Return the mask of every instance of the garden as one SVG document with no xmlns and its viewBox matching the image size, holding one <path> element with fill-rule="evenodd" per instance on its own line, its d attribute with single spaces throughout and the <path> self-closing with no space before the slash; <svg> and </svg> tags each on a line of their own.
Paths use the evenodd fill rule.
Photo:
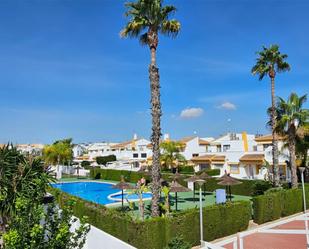
<svg viewBox="0 0 309 249">
<path fill-rule="evenodd" d="M 73 208 L 73 213 L 78 217 L 87 216 L 89 223 L 138 248 L 163 248 L 176 238 L 181 238 L 182 243 L 186 243 L 191 246 L 198 245 L 200 237 L 199 230 L 199 207 L 197 187 L 195 201 L 193 197 L 193 192 L 178 193 L 178 209 L 175 211 L 175 195 L 169 192 L 169 213 L 166 212 L 165 194 L 161 197 L 160 217 L 151 218 L 151 201 L 143 201 L 144 212 L 142 219 L 139 211 L 141 203 L 134 206 L 126 203 L 123 209 L 120 204 L 110 207 L 87 201 L 78 197 L 74 197 L 56 189 L 49 190 L 55 195 L 60 206 L 72 198 L 76 204 Z M 203 193 L 203 214 L 204 240 L 209 241 L 246 230 L 250 220 L 260 224 L 303 211 L 302 193 L 301 189 L 289 189 L 284 185 L 280 188 L 273 188 L 270 183 L 258 180 L 241 180 L 242 184 L 232 186 L 232 201 L 228 201 L 224 204 L 216 204 L 213 191 L 223 186 L 218 185 L 217 176 L 208 179 L 205 184 L 206 194 Z M 150 184 L 150 176 L 144 172 L 137 172 L 95 168 L 91 170 L 91 179 L 101 182 L 109 182 L 118 183 L 122 175 L 125 181 L 132 184 L 137 183 L 143 178 Z M 186 178 L 191 177 L 187 173 L 178 175 L 177 181 L 183 186 L 187 186 Z M 162 178 L 171 183 L 173 174 L 169 173 L 163 173 Z M 207 173 L 216 175 L 216 171 L 208 170 Z M 309 195 L 309 185 L 305 190 Z"/>
</svg>

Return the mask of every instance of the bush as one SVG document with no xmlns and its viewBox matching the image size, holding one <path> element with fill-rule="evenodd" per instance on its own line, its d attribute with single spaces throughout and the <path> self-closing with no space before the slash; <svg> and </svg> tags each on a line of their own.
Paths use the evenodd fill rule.
<svg viewBox="0 0 309 249">
<path fill-rule="evenodd" d="M 162 173 L 172 173 L 176 172 L 177 169 L 179 173 L 184 174 L 194 174 L 195 171 L 194 170 L 193 166 L 190 166 L 186 165 L 184 166 L 178 166 L 178 168 L 170 168 L 162 167 L 161 170 Z"/>
<path fill-rule="evenodd" d="M 303 211 L 302 190 L 300 189 L 291 189 L 287 190 L 283 189 L 272 189 L 268 191 L 263 195 L 257 196 L 253 198 L 253 202 L 254 220 L 256 223 L 261 224 L 270 221 L 293 214 Z M 309 195 L 309 188 L 306 188 L 306 195 Z M 308 203 L 308 197 L 307 200 Z"/>
<path fill-rule="evenodd" d="M 187 242 L 183 240 L 182 236 L 177 236 L 171 240 L 168 244 L 166 248 L 165 246 L 165 249 L 191 249 L 191 245 Z"/>
<path fill-rule="evenodd" d="M 270 182 L 266 181 L 255 181 L 255 183 L 253 185 L 253 195 L 255 196 L 265 194 L 263 193 L 272 187 L 272 184 Z"/>
<path fill-rule="evenodd" d="M 96 160 L 97 164 L 101 165 L 105 165 L 109 162 L 112 162 L 117 160 L 115 155 L 109 155 L 107 156 L 102 156 L 96 157 Z"/>
<path fill-rule="evenodd" d="M 90 167 L 91 163 L 88 161 L 82 161 L 81 164 L 82 167 L 86 169 Z"/>
<path fill-rule="evenodd" d="M 248 196 L 253 196 L 255 191 L 254 187 L 257 182 L 264 182 L 261 180 L 238 180 L 242 182 L 242 184 L 231 186 L 232 195 L 233 194 Z M 215 190 L 220 188 L 224 188 L 224 186 L 218 185 L 218 181 L 219 182 L 216 178 L 213 178 L 206 181 L 206 190 L 209 191 L 215 191 Z"/>
<path fill-rule="evenodd" d="M 174 238 L 179 235 L 182 236 L 183 240 L 193 245 L 198 245 L 200 241 L 199 226 L 199 209 L 191 209 L 180 212 L 171 217 L 163 217 L 151 218 L 144 221 L 138 221 L 133 219 L 126 213 L 118 211 L 114 209 L 109 209 L 103 206 L 74 197 L 75 203 L 73 210 L 74 214 L 78 217 L 87 216 L 87 221 L 91 224 L 104 231 L 138 248 L 149 249 L 160 249 L 165 247 Z M 214 205 L 203 208 L 204 236 L 206 240 L 213 240 L 217 238 L 233 234 L 240 231 L 247 229 L 249 221 L 251 217 L 251 207 L 250 202 L 246 201 L 229 203 L 224 205 Z M 54 194 L 61 207 L 65 201 L 73 197 L 56 189 L 51 189 L 50 192 Z"/>
<path fill-rule="evenodd" d="M 208 174 L 210 176 L 219 176 L 220 174 L 220 169 L 206 169 L 199 172 L 199 174 L 200 174 L 204 172 Z"/>
<path fill-rule="evenodd" d="M 146 175 L 141 172 L 136 172 L 123 170 L 105 169 L 100 169 L 96 168 L 90 170 L 90 177 L 94 179 L 101 179 L 117 181 L 121 180 L 121 176 L 124 176 L 125 180 L 129 182 L 136 183 L 139 179 L 143 177 L 150 182 L 151 176 Z M 260 180 L 240 180 L 243 184 L 233 186 L 231 187 L 233 195 L 234 194 L 248 196 L 253 196 L 256 190 L 254 186 L 258 183 L 262 185 L 264 181 Z M 212 178 L 207 180 L 205 186 L 206 186 L 206 190 L 211 192 L 223 187 L 223 186 L 217 184 L 218 180 L 216 178 Z M 177 181 L 184 186 L 187 186 L 187 181 L 183 181 L 188 177 L 184 175 L 185 176 Z M 164 180 L 171 181 L 169 177 L 173 174 L 162 173 L 162 177 Z M 214 172 L 218 170 L 212 170 L 209 172 Z"/>
<path fill-rule="evenodd" d="M 191 166 L 181 166 L 177 168 L 179 169 L 179 173 L 186 174 L 193 174 L 195 172 L 193 167 Z"/>
</svg>

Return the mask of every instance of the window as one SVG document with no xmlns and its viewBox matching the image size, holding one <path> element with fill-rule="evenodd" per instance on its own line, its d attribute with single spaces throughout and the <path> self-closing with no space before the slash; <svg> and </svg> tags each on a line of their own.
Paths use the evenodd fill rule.
<svg viewBox="0 0 309 249">
<path fill-rule="evenodd" d="M 210 165 L 209 164 L 205 164 L 201 163 L 203 164 L 199 164 L 200 169 L 199 170 L 201 171 L 205 169 L 210 169 Z"/>
<path fill-rule="evenodd" d="M 192 157 L 198 157 L 200 155 L 198 154 L 192 154 Z"/>
<path fill-rule="evenodd" d="M 134 153 L 133 156 L 133 158 L 138 158 L 138 153 Z"/>
<path fill-rule="evenodd" d="M 213 169 L 222 169 L 223 168 L 223 164 L 213 164 Z"/>
<path fill-rule="evenodd" d="M 141 158 L 147 158 L 147 153 L 141 153 Z"/>
<path fill-rule="evenodd" d="M 221 145 L 217 145 L 217 152 L 221 152 Z"/>
<path fill-rule="evenodd" d="M 270 146 L 272 145 L 268 144 L 263 144 L 263 151 L 264 151 Z"/>
<path fill-rule="evenodd" d="M 223 152 L 225 152 L 229 150 L 230 149 L 230 145 L 223 145 Z"/>
<path fill-rule="evenodd" d="M 230 173 L 233 174 L 239 174 L 239 166 L 236 164 L 231 164 L 230 167 Z"/>
<path fill-rule="evenodd" d="M 255 144 L 253 147 L 253 151 L 257 151 L 257 146 Z"/>
</svg>

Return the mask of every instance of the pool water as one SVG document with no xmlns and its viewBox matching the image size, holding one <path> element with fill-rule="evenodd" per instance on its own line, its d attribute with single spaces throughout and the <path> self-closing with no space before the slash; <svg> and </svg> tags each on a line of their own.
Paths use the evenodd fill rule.
<svg viewBox="0 0 309 249">
<path fill-rule="evenodd" d="M 136 200 L 140 198 L 139 197 L 137 194 L 124 194 L 124 199 L 132 200 Z M 151 198 L 152 196 L 152 194 L 150 193 L 143 193 L 143 199 L 147 198 Z M 122 195 L 120 194 L 116 194 L 111 197 L 114 198 L 121 199 L 122 197 Z"/>
<path fill-rule="evenodd" d="M 117 194 L 120 190 L 112 188 L 113 184 L 108 183 L 92 182 L 72 182 L 68 183 L 58 183 L 50 184 L 54 187 L 74 196 L 79 197 L 88 201 L 94 202 L 100 204 L 105 204 L 103 205 L 114 203 L 121 201 L 121 194 Z M 129 200 L 138 199 L 138 196 L 135 194 L 128 194 L 124 193 L 124 198 Z M 151 198 L 151 193 L 144 193 L 142 198 Z M 116 194 L 112 197 L 118 200 L 112 200 L 107 197 L 112 194 Z"/>
</svg>

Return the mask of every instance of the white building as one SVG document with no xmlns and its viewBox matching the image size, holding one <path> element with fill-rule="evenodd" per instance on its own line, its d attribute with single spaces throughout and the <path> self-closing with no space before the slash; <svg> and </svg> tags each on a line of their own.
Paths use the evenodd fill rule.
<svg viewBox="0 0 309 249">
<path fill-rule="evenodd" d="M 195 136 L 191 137 L 186 137 L 179 140 L 177 141 L 184 145 L 183 150 L 181 153 L 186 159 L 186 160 L 190 160 L 192 157 L 196 157 L 203 153 L 207 152 L 209 148 L 210 142 L 211 141 L 215 139 L 211 138 L 207 138 L 207 140 L 202 138 L 196 137 L 198 136 Z"/>
<path fill-rule="evenodd" d="M 83 156 L 85 153 L 86 155 L 87 150 L 87 146 L 84 144 L 77 144 L 73 145 L 72 152 L 73 150 L 73 158 L 75 158 Z"/>
<path fill-rule="evenodd" d="M 152 156 L 152 151 L 150 146 L 149 148 L 150 141 L 143 138 L 138 138 L 135 134 L 133 138 L 134 139 L 119 143 L 106 143 L 108 142 L 90 144 L 87 149 L 88 153 L 81 156 L 77 157 L 77 159 L 82 160 L 87 160 L 93 162 L 95 165 L 96 158 L 103 156 L 115 155 L 117 159 L 117 165 L 129 165 L 127 164 L 133 165 L 137 167 L 140 166 L 140 163 L 146 163 L 146 160 Z"/>
<path fill-rule="evenodd" d="M 38 156 L 42 155 L 42 153 L 44 146 L 43 144 L 17 144 L 16 146 L 19 151 L 24 154 L 28 154 Z"/>
<path fill-rule="evenodd" d="M 271 136 L 256 137 L 255 135 L 250 135 L 245 132 L 241 133 L 229 133 L 216 139 L 211 141 L 207 147 L 207 152 L 203 153 L 198 153 L 199 155 L 192 156 L 191 161 L 195 166 L 195 170 L 198 171 L 209 168 L 210 169 L 220 169 L 220 175 L 222 175 L 226 172 L 231 174 L 231 176 L 242 179 L 265 179 L 267 172 L 266 161 L 271 165 L 272 163 L 271 146 Z M 280 169 L 282 178 L 286 178 L 289 174 L 287 168 L 285 167 L 287 158 L 287 153 L 282 153 L 279 158 Z M 283 141 L 280 139 L 279 146 L 279 151 L 283 146 Z"/>
</svg>

